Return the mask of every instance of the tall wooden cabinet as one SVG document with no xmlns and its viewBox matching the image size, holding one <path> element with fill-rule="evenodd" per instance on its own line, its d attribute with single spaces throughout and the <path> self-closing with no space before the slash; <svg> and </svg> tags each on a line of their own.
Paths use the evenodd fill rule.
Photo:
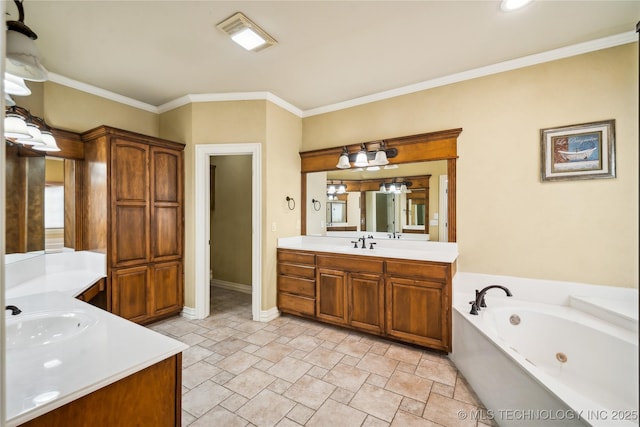
<svg viewBox="0 0 640 427">
<path fill-rule="evenodd" d="M 107 275 L 108 307 L 112 312 L 135 322 L 146 323 L 181 311 L 183 304 L 183 220 L 184 216 L 183 197 L 183 144 L 121 130 L 105 126 L 81 134 L 86 147 L 83 165 L 82 208 L 82 223 L 79 227 L 83 249 L 104 252 L 107 256 Z"/>
</svg>

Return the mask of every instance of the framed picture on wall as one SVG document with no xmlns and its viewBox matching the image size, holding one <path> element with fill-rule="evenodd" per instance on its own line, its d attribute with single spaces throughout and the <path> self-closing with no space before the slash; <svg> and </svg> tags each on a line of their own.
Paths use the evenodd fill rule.
<svg viewBox="0 0 640 427">
<path fill-rule="evenodd" d="M 553 128 L 541 129 L 540 133 L 541 141 L 541 178 L 543 182 L 548 181 L 615 178 L 615 120 L 605 120 L 607 121 L 594 122 Z"/>
</svg>

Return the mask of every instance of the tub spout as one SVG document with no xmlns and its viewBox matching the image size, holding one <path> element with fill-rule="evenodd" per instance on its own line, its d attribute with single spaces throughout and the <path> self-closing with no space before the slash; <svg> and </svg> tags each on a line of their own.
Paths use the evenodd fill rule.
<svg viewBox="0 0 640 427">
<path fill-rule="evenodd" d="M 470 301 L 471 307 L 470 314 L 477 315 L 480 309 L 486 307 L 485 298 L 484 300 L 485 293 L 490 289 L 495 288 L 499 288 L 506 292 L 505 293 L 509 297 L 513 296 L 509 289 L 501 285 L 489 285 L 480 291 L 476 290 L 475 295 L 476 297 L 474 301 Z"/>
</svg>

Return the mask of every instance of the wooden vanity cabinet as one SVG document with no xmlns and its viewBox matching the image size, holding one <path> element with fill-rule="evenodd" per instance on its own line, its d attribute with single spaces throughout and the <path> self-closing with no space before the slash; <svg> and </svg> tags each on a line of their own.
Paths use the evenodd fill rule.
<svg viewBox="0 0 640 427">
<path fill-rule="evenodd" d="M 183 224 L 184 218 L 183 195 L 183 144 L 103 126 L 81 134 L 85 147 L 85 156 L 83 164 L 82 213 L 81 238 L 83 249 L 107 253 L 107 288 L 110 310 L 115 314 L 139 323 L 148 323 L 166 316 L 179 313 L 183 305 Z"/>
<path fill-rule="evenodd" d="M 317 291 L 316 296 L 317 318 L 335 324 L 348 326 L 374 333 L 381 334 L 384 329 L 384 261 L 376 258 L 362 257 L 345 257 L 326 255 L 317 255 Z"/>
<path fill-rule="evenodd" d="M 278 272 L 277 283 L 277 303 L 279 311 L 309 317 L 315 317 L 316 299 L 316 279 L 315 254 L 306 252 L 277 249 L 277 268 Z"/>
<path fill-rule="evenodd" d="M 346 327 L 446 352 L 451 352 L 451 303 L 452 281 L 457 263 L 445 263 L 381 258 L 366 256 L 343 256 L 327 253 L 304 252 L 278 249 L 278 307 L 280 311 L 310 317 L 323 322 Z M 311 292 L 311 285 L 315 283 L 315 292 Z M 315 270 L 315 282 L 311 276 Z"/>
<path fill-rule="evenodd" d="M 444 351 L 451 352 L 451 297 L 452 279 L 455 272 L 455 264 L 411 261 L 395 261 L 386 262 L 387 269 L 386 286 L 386 334 L 391 337 L 405 341 Z"/>
</svg>

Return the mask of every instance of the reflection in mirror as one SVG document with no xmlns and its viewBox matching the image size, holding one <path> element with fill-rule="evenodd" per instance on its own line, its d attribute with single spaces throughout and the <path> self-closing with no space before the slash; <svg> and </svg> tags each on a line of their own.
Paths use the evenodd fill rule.
<svg viewBox="0 0 640 427">
<path fill-rule="evenodd" d="M 6 144 L 6 201 L 5 206 L 6 228 L 6 253 L 5 262 L 9 263 L 48 252 L 56 252 L 64 250 L 74 250 L 75 240 L 75 160 L 52 157 L 44 157 L 42 153 L 19 146 Z"/>
<path fill-rule="evenodd" d="M 326 205 L 326 215 L 320 215 L 312 209 L 307 211 L 307 235 L 332 235 L 332 232 L 353 231 L 418 234 L 427 235 L 430 241 L 447 241 L 446 221 L 442 222 L 437 218 L 446 218 L 446 188 L 440 185 L 440 176 L 447 176 L 447 160 L 401 164 L 393 169 L 374 171 L 358 170 L 354 169 L 307 173 L 307 196 L 309 204 L 313 198 L 319 200 Z M 344 221 L 336 222 L 329 212 L 330 201 L 327 197 L 326 191 L 327 183 L 339 180 L 347 182 L 345 215 Z M 398 182 L 408 177 L 425 177 L 415 184 L 408 182 L 406 191 L 388 192 L 381 192 L 379 187 L 383 183 Z M 368 187 L 375 186 L 375 189 L 363 191 L 348 184 L 353 181 L 368 182 Z"/>
</svg>

